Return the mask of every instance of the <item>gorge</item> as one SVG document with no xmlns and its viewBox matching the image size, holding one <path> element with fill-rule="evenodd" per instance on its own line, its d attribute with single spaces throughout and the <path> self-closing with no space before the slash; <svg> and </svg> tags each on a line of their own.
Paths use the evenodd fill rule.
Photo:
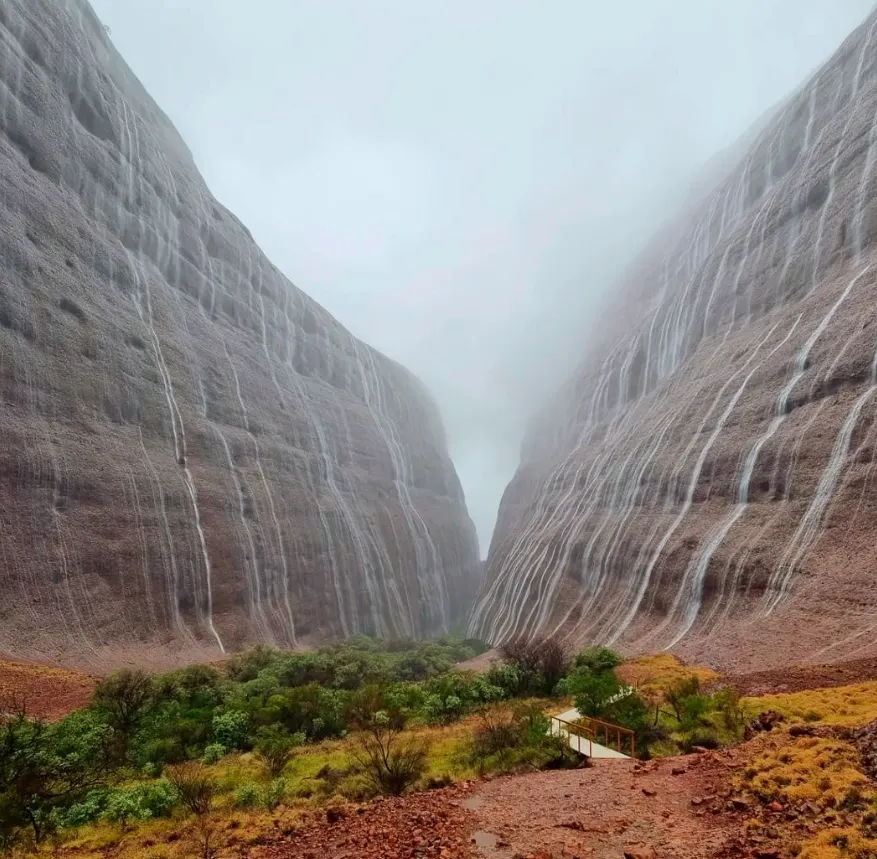
<svg viewBox="0 0 877 859">
<path fill-rule="evenodd" d="M 161 665 L 210 660 L 257 643 L 293 649 L 364 633 L 391 639 L 463 632 L 495 645 L 515 636 L 558 636 L 574 647 L 600 642 L 633 653 L 667 650 L 719 668 L 744 670 L 867 655 L 877 647 L 874 466 L 877 396 L 877 11 L 871 15 L 815 74 L 702 171 L 684 207 L 669 219 L 602 302 L 578 367 L 530 423 L 517 472 L 504 495 L 484 570 L 437 406 L 418 377 L 354 336 L 267 259 L 246 227 L 210 194 L 184 141 L 120 56 L 87 0 L 0 0 L 0 456 L 0 654 L 99 667 L 130 662 Z"/>
</svg>

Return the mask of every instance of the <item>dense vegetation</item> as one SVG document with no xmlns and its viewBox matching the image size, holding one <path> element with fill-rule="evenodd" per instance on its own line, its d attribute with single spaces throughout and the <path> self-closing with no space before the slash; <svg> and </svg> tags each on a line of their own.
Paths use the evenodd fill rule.
<svg viewBox="0 0 877 859">
<path fill-rule="evenodd" d="M 714 749 L 738 740 L 742 735 L 747 717 L 733 689 L 721 689 L 710 694 L 703 693 L 700 678 L 694 673 L 684 673 L 666 683 L 635 688 L 622 682 L 615 670 L 622 664 L 622 657 L 606 648 L 591 648 L 578 655 L 569 671 L 557 684 L 558 693 L 572 698 L 578 711 L 582 716 L 626 727 L 634 732 L 640 756 L 687 753 L 698 747 Z"/>
<path fill-rule="evenodd" d="M 500 664 L 481 675 L 453 670 L 454 666 L 484 650 L 478 642 L 451 641 L 382 643 L 363 637 L 307 653 L 285 653 L 259 647 L 231 660 L 223 669 L 198 665 L 154 677 L 138 670 L 122 670 L 99 683 L 90 706 L 53 725 L 29 718 L 25 708 L 11 702 L 1 707 L 0 728 L 0 845 L 8 846 L 26 837 L 37 843 L 48 833 L 102 820 L 122 823 L 168 816 L 181 807 L 198 816 L 210 811 L 216 789 L 206 769 L 232 753 L 251 753 L 265 777 L 236 786 L 234 801 L 238 807 L 275 807 L 285 796 L 284 772 L 300 747 L 353 733 L 357 739 L 346 766 L 321 775 L 330 789 L 355 774 L 358 793 L 400 793 L 422 779 L 426 770 L 426 748 L 408 729 L 413 725 L 447 725 L 470 713 L 513 698 L 550 692 L 558 677 L 543 677 L 539 664 Z M 543 762 L 549 759 L 543 730 L 535 754 Z M 516 725 L 533 718 L 515 713 L 511 718 Z"/>
<path fill-rule="evenodd" d="M 587 649 L 573 660 L 558 643 L 510 641 L 501 650 L 503 659 L 480 674 L 458 670 L 454 666 L 483 650 L 481 643 L 452 640 L 384 643 L 363 637 L 302 654 L 255 648 L 220 667 L 194 666 L 154 677 L 137 670 L 123 670 L 104 679 L 96 688 L 91 705 L 54 725 L 29 718 L 23 707 L 0 705 L 0 793 L 0 846 L 42 841 L 49 833 L 68 831 L 100 821 L 125 827 L 133 822 L 187 814 L 199 823 L 200 851 L 209 849 L 214 833 L 207 823 L 217 804 L 238 809 L 275 809 L 278 805 L 312 797 L 324 801 L 337 795 L 360 799 L 380 793 L 400 794 L 414 786 L 434 787 L 460 774 L 580 765 L 564 740 L 551 734 L 544 707 L 533 700 L 567 695 L 583 715 L 630 727 L 636 734 L 640 751 L 647 755 L 650 747 L 669 752 L 728 741 L 742 725 L 739 707 L 730 694 L 701 695 L 697 678 L 686 675 L 657 696 L 632 689 L 618 678 L 619 655 L 602 648 Z M 437 773 L 427 733 L 444 730 L 465 717 L 471 717 L 442 758 L 445 769 Z M 291 764 L 334 742 L 337 748 L 307 780 L 291 781 Z M 224 761 L 244 761 L 231 777 Z"/>
</svg>

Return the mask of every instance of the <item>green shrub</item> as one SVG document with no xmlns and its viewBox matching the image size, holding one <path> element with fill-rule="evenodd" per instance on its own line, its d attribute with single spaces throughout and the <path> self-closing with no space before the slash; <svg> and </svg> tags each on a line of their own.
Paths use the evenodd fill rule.
<svg viewBox="0 0 877 859">
<path fill-rule="evenodd" d="M 578 669 L 586 669 L 596 674 L 602 674 L 613 670 L 623 664 L 624 658 L 618 653 L 608 648 L 599 646 L 592 646 L 580 652 L 573 661 L 573 668 Z"/>
<path fill-rule="evenodd" d="M 578 667 L 566 677 L 562 685 L 563 693 L 572 696 L 576 707 L 581 715 L 610 721 L 609 716 L 612 709 L 612 700 L 623 694 L 624 688 L 613 671 L 594 673 L 589 667 Z"/>
<path fill-rule="evenodd" d="M 484 675 L 476 675 L 473 679 L 470 688 L 470 695 L 473 701 L 482 704 L 491 703 L 503 700 L 509 696 L 503 688 L 492 683 L 489 678 Z"/>
<path fill-rule="evenodd" d="M 531 769 L 569 768 L 582 765 L 564 737 L 550 735 L 550 718 L 537 706 L 520 705 L 512 709 L 496 707 L 483 710 L 472 736 L 463 746 L 462 755 L 464 762 L 474 766 L 480 775 L 490 772 L 512 772 Z"/>
<path fill-rule="evenodd" d="M 113 733 L 114 752 L 120 762 L 127 760 L 132 739 L 142 724 L 153 698 L 154 686 L 152 678 L 141 670 L 123 669 L 110 675 L 98 683 L 93 692 L 93 704 L 105 718 Z"/>
<path fill-rule="evenodd" d="M 245 783 L 238 788 L 235 794 L 234 802 L 238 808 L 249 809 L 256 807 L 260 801 L 261 787 L 254 783 Z"/>
<path fill-rule="evenodd" d="M 692 700 L 699 697 L 700 687 L 700 679 L 693 675 L 674 682 L 666 691 L 664 697 L 666 703 L 671 707 L 677 721 L 682 722 L 686 720 L 686 702 L 692 712 L 688 715 L 688 719 L 696 719 L 698 711 L 702 709 L 700 703 Z"/>
<path fill-rule="evenodd" d="M 271 777 L 276 778 L 280 776 L 295 754 L 295 749 L 304 743 L 305 737 L 303 733 L 289 735 L 281 725 L 274 725 L 261 728 L 257 734 L 255 745 L 256 754 Z"/>
<path fill-rule="evenodd" d="M 444 698 L 439 695 L 426 695 L 422 707 L 426 721 L 432 725 L 446 725 L 458 720 L 465 714 L 466 708 L 462 699 L 455 695 L 450 695 Z"/>
<path fill-rule="evenodd" d="M 29 830 L 35 843 L 39 843 L 69 808 L 81 802 L 92 792 L 105 786 L 110 758 L 115 756 L 107 754 L 112 732 L 91 710 L 73 714 L 55 725 L 48 725 L 36 719 L 31 719 L 22 711 L 15 713 L 0 713 L 0 838 L 9 843 L 17 841 Z"/>
<path fill-rule="evenodd" d="M 66 828 L 83 826 L 100 818 L 106 807 L 109 790 L 105 788 L 89 791 L 82 800 L 72 805 L 64 811 L 57 814 L 56 821 L 59 827 Z"/>
<path fill-rule="evenodd" d="M 379 794 L 401 795 L 416 783 L 426 771 L 428 763 L 428 745 L 423 741 L 406 733 L 405 729 L 409 714 L 399 706 L 390 689 L 377 685 L 360 690 L 352 701 L 351 714 L 360 731 L 357 737 L 357 749 L 352 753 L 353 770 Z"/>
<path fill-rule="evenodd" d="M 213 737 L 216 742 L 229 751 L 237 751 L 247 749 L 250 744 L 250 716 L 244 712 L 230 711 L 215 715 L 212 720 Z"/>
<path fill-rule="evenodd" d="M 287 790 L 287 782 L 282 778 L 274 778 L 270 783 L 262 792 L 261 797 L 261 801 L 264 807 L 268 810 L 273 810 L 282 802 Z"/>
<path fill-rule="evenodd" d="M 214 743 L 205 747 L 201 760 L 204 765 L 209 766 L 213 765 L 217 763 L 226 756 L 227 752 L 225 747 L 220 743 Z"/>
<path fill-rule="evenodd" d="M 234 681 L 242 683 L 255 679 L 261 671 L 275 664 L 280 658 L 279 652 L 262 645 L 258 645 L 248 651 L 232 658 L 227 665 L 226 671 L 229 678 Z"/>
<path fill-rule="evenodd" d="M 132 787 L 114 790 L 108 793 L 103 814 L 104 819 L 124 825 L 131 820 L 145 820 L 160 817 L 168 817 L 179 798 L 177 791 L 170 782 L 163 779 L 150 784 L 139 784 Z"/>
<path fill-rule="evenodd" d="M 506 663 L 494 663 L 483 676 L 484 680 L 491 686 L 501 690 L 503 698 L 511 698 L 520 694 L 524 686 L 524 680 L 518 668 L 514 665 Z"/>
</svg>

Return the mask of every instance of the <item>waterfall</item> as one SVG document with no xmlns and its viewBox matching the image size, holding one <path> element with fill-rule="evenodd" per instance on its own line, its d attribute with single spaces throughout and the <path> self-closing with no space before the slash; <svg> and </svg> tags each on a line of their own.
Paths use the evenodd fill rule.
<svg viewBox="0 0 877 859">
<path fill-rule="evenodd" d="M 754 372 L 762 365 L 761 361 L 745 377 L 732 396 L 718 420 L 696 461 L 690 477 L 684 502 L 677 516 L 663 536 L 643 573 L 633 599 L 609 640 L 610 644 L 614 643 L 626 630 L 637 614 L 651 580 L 652 573 L 665 548 L 687 515 L 691 508 L 703 466 L 708 455 L 731 413 L 736 406 Z M 743 373 L 747 370 L 765 343 L 769 340 L 776 328 L 776 323 L 757 346 L 741 369 L 732 375 L 721 388 L 714 402 L 714 408 L 726 389 Z M 700 434 L 704 422 L 695 437 Z"/>
<path fill-rule="evenodd" d="M 256 466 L 264 492 L 266 496 L 278 546 L 282 577 L 281 586 L 283 605 L 288 626 L 287 632 L 292 645 L 296 645 L 295 624 L 290 600 L 289 585 L 289 571 L 283 541 L 283 534 L 277 514 L 274 499 L 263 469 L 259 444 L 251 428 L 249 417 L 241 390 L 239 377 L 226 345 L 224 344 L 226 358 L 231 369 L 234 386 L 245 428 L 253 446 Z"/>
</svg>

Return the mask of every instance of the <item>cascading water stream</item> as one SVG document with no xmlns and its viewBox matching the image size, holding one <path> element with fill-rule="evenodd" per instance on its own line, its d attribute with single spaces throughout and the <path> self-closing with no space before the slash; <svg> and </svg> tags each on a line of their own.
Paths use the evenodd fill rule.
<svg viewBox="0 0 877 859">
<path fill-rule="evenodd" d="M 270 488 L 262 465 L 260 448 L 256 437 L 252 431 L 249 416 L 241 390 L 239 377 L 226 345 L 225 353 L 232 375 L 235 390 L 244 423 L 244 426 L 253 446 L 256 466 L 265 495 L 267 500 L 277 542 L 281 567 L 282 580 L 280 585 L 283 601 L 283 607 L 288 626 L 287 631 L 291 645 L 296 646 L 296 635 L 289 588 L 289 572 L 283 540 L 283 532 L 278 518 L 273 494 Z"/>
<path fill-rule="evenodd" d="M 769 616 L 788 595 L 793 574 L 802 560 L 816 542 L 825 511 L 832 499 L 838 482 L 847 463 L 851 440 L 863 409 L 877 392 L 877 351 L 875 351 L 870 370 L 868 387 L 854 402 L 836 437 L 829 461 L 822 473 L 810 503 L 768 584 L 768 597 L 765 612 Z"/>
<path fill-rule="evenodd" d="M 609 639 L 610 645 L 618 640 L 632 622 L 638 612 L 650 583 L 652 574 L 665 548 L 691 509 L 703 466 L 724 425 L 743 393 L 754 372 L 761 366 L 762 361 L 745 377 L 732 396 L 716 423 L 714 428 L 696 461 L 690 477 L 684 501 L 679 513 L 661 539 L 641 577 L 640 582 L 626 611 Z M 762 347 L 772 335 L 776 328 L 776 323 L 760 342 L 741 369 L 731 376 L 721 388 L 714 402 L 714 406 L 719 402 L 726 389 L 735 381 L 740 374 L 746 372 Z"/>
<path fill-rule="evenodd" d="M 762 449 L 773 438 L 788 416 L 788 401 L 791 394 L 807 370 L 811 351 L 857 283 L 867 273 L 866 269 L 852 278 L 838 299 L 833 303 L 796 356 L 793 374 L 778 395 L 774 408 L 774 415 L 767 429 L 756 441 L 747 453 L 740 476 L 737 501 L 726 517 L 713 528 L 699 547 L 685 572 L 682 586 L 678 592 L 665 621 L 656 628 L 653 634 L 657 635 L 667 627 L 673 615 L 683 601 L 687 601 L 685 614 L 680 629 L 666 649 L 677 645 L 693 626 L 701 609 L 705 576 L 713 556 L 748 506 L 751 478 Z M 781 345 L 787 341 L 800 321 L 799 317 Z"/>
<path fill-rule="evenodd" d="M 666 649 L 672 648 L 685 636 L 694 624 L 700 612 L 703 600 L 703 590 L 707 571 L 713 556 L 747 508 L 751 478 L 761 449 L 774 433 L 786 415 L 786 404 L 790 393 L 800 375 L 796 375 L 781 393 L 775 407 L 776 415 L 767 431 L 749 451 L 744 461 L 736 502 L 727 516 L 713 527 L 697 549 L 683 576 L 682 582 L 665 620 L 647 637 L 658 636 L 667 627 L 682 604 L 686 606 L 681 628 Z M 789 341 L 801 320 L 800 314 L 784 338 L 767 356 L 767 361 Z M 809 352 L 816 339 L 812 336 L 805 348 L 807 353 L 798 353 L 795 368 L 805 366 Z"/>
<path fill-rule="evenodd" d="M 251 607 L 251 612 L 255 613 L 258 626 L 266 642 L 271 643 L 275 640 L 270 625 L 264 609 L 261 576 L 258 563 L 258 555 L 252 530 L 245 514 L 246 509 L 244 488 L 241 479 L 235 466 L 228 443 L 224 435 L 215 425 L 213 428 L 225 453 L 229 472 L 233 475 L 238 498 L 238 517 L 245 536 L 248 552 L 244 559 L 248 574 L 247 579 L 250 593 L 249 600 Z"/>
<path fill-rule="evenodd" d="M 135 308 L 149 335 L 157 368 L 161 379 L 171 421 L 175 455 L 177 463 L 183 470 L 185 486 L 192 505 L 195 530 L 198 538 L 205 574 L 206 596 L 206 623 L 210 633 L 223 653 L 225 648 L 213 622 L 213 600 L 212 567 L 202 522 L 196 487 L 187 457 L 185 431 L 181 413 L 174 394 L 173 385 L 155 326 L 148 275 L 142 260 L 136 257 L 132 251 L 126 249 L 130 270 L 136 286 L 137 295 L 133 297 Z M 135 183 L 139 184 L 140 173 L 136 166 L 140 161 L 140 145 L 135 120 L 133 138 L 129 125 L 127 146 L 123 141 L 123 148 L 130 166 L 129 198 L 136 199 Z"/>
<path fill-rule="evenodd" d="M 365 353 L 371 373 L 366 374 L 366 368 L 356 340 L 351 340 L 361 378 L 366 406 L 379 433 L 384 441 L 392 463 L 394 487 L 414 545 L 417 576 L 421 586 L 421 596 L 431 592 L 439 610 L 440 629 L 446 633 L 449 627 L 449 597 L 440 560 L 427 526 L 412 500 L 408 486 L 411 479 L 410 466 L 406 459 L 393 422 L 386 412 L 379 385 L 373 389 L 368 379 L 376 378 L 376 372 L 370 352 Z"/>
</svg>

